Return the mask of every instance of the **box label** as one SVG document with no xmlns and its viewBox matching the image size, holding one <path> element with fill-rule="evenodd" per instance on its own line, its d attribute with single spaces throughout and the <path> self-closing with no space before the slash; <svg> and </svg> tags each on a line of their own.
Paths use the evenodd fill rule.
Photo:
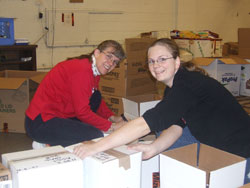
<svg viewBox="0 0 250 188">
<path fill-rule="evenodd" d="M 0 98 L 0 112 L 3 113 L 16 113 L 16 110 L 12 104 L 8 103 L 5 104 L 5 102 L 4 104 Z"/>
</svg>

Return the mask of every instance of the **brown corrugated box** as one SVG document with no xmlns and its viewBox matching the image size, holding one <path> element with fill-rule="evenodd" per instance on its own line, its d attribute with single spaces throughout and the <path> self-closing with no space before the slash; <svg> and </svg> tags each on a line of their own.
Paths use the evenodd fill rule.
<svg viewBox="0 0 250 188">
<path fill-rule="evenodd" d="M 46 74 L 45 72 L 29 71 L 5 70 L 0 72 L 0 127 L 0 131 L 5 132 L 10 132 L 25 133 L 24 124 L 25 112 L 40 82 Z"/>
<path fill-rule="evenodd" d="M 121 97 L 137 95 L 142 94 L 156 92 L 156 81 L 149 72 L 148 67 L 146 62 L 147 58 L 147 50 L 151 43 L 157 39 L 151 38 L 130 38 L 125 40 L 125 45 L 127 58 L 125 61 L 121 62 L 119 66 L 105 76 L 102 76 L 99 84 L 99 88 L 102 93 L 103 94 L 117 96 Z"/>
<path fill-rule="evenodd" d="M 239 51 L 239 56 L 245 59 L 250 59 L 250 28 L 239 28 L 238 31 L 238 35 Z"/>
<path fill-rule="evenodd" d="M 119 116 L 119 115 L 123 114 L 124 110 L 123 112 L 123 106 L 122 97 L 116 96 L 106 95 L 102 95 L 102 97 L 109 108 L 109 109 L 117 115 Z"/>
</svg>

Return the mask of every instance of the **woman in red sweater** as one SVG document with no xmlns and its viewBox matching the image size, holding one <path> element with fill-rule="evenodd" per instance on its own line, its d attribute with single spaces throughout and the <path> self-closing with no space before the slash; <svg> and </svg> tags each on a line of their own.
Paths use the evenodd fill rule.
<svg viewBox="0 0 250 188">
<path fill-rule="evenodd" d="M 75 58 L 71 58 L 59 63 L 48 73 L 40 84 L 26 112 L 25 126 L 27 134 L 35 141 L 41 143 L 45 143 L 51 145 L 59 145 L 66 146 L 88 140 L 104 136 L 102 134 L 110 129 L 116 129 L 123 124 L 122 118 L 114 115 L 102 99 L 99 91 L 98 90 L 98 84 L 100 79 L 100 75 L 104 75 L 113 70 L 117 64 L 125 58 L 125 54 L 121 46 L 118 42 L 111 40 L 107 40 L 98 45 L 98 47 L 91 53 L 87 55 L 82 55 Z"/>
</svg>

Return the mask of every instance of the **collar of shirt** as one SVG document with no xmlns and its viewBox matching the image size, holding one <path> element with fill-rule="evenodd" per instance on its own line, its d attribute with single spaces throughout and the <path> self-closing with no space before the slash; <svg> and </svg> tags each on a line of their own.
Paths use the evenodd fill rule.
<svg viewBox="0 0 250 188">
<path fill-rule="evenodd" d="M 93 54 L 92 56 L 92 60 L 93 64 L 92 62 L 92 68 L 94 76 L 96 76 L 100 75 L 100 73 L 97 68 L 96 64 L 96 60 Z"/>
</svg>

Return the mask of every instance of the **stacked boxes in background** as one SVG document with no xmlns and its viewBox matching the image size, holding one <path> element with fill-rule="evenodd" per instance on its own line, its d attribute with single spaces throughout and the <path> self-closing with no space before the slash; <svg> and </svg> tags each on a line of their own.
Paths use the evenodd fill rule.
<svg viewBox="0 0 250 188">
<path fill-rule="evenodd" d="M 157 39 L 154 38 L 130 38 L 125 40 L 125 46 L 127 59 L 120 63 L 121 64 L 112 71 L 106 75 L 102 76 L 99 84 L 99 88 L 103 96 L 105 101 L 109 107 L 113 110 L 113 112 L 119 115 L 123 113 L 122 109 L 123 109 L 122 103 L 121 101 L 122 97 L 139 95 L 143 94 L 152 93 L 156 93 L 156 89 L 155 80 L 151 75 L 148 70 L 146 62 L 147 58 L 147 50 L 151 43 Z"/>
<path fill-rule="evenodd" d="M 238 36 L 239 52 L 239 56 L 242 58 L 246 59 L 250 59 L 250 28 L 239 28 L 238 31 Z"/>
<path fill-rule="evenodd" d="M 194 58 L 193 61 L 195 64 L 200 66 L 208 72 L 209 76 L 210 76 L 217 80 L 223 85 L 235 96 L 239 96 L 240 91 L 241 73 L 241 68 L 242 64 L 248 64 L 248 62 L 243 59 L 238 58 L 234 57 L 236 58 Z"/>
<path fill-rule="evenodd" d="M 25 113 L 30 101 L 32 98 L 39 84 L 45 75 L 46 73 L 42 72 L 32 71 L 15 71 L 7 70 L 5 71 L 0 71 L 0 127 L 0 131 L 4 132 L 8 132 L 25 133 L 24 125 Z"/>
<path fill-rule="evenodd" d="M 250 28 L 240 28 L 239 27 L 238 32 L 239 57 L 243 58 L 250 63 Z M 244 96 L 250 96 L 250 64 L 244 64 L 243 66 L 242 64 L 241 81 L 240 94 Z"/>
<path fill-rule="evenodd" d="M 193 58 L 198 57 L 221 57 L 222 55 L 222 39 L 220 39 L 218 34 L 212 32 L 207 30 L 194 32 L 195 31 L 182 31 L 174 30 L 170 32 L 171 38 L 176 42 L 180 49 L 185 50 L 191 53 L 193 57 Z"/>
<path fill-rule="evenodd" d="M 222 55 L 222 50 L 221 46 L 222 44 L 222 40 L 220 39 L 197 39 L 179 38 L 174 38 L 175 41 L 181 49 L 183 49 L 189 52 L 194 56 L 192 57 L 221 57 Z"/>
<path fill-rule="evenodd" d="M 250 28 L 239 28 L 238 31 L 238 42 L 230 42 L 224 43 L 223 48 L 223 57 L 231 58 L 234 59 L 241 64 L 240 89 L 239 94 L 242 96 L 250 96 L 250 36 Z"/>
</svg>

